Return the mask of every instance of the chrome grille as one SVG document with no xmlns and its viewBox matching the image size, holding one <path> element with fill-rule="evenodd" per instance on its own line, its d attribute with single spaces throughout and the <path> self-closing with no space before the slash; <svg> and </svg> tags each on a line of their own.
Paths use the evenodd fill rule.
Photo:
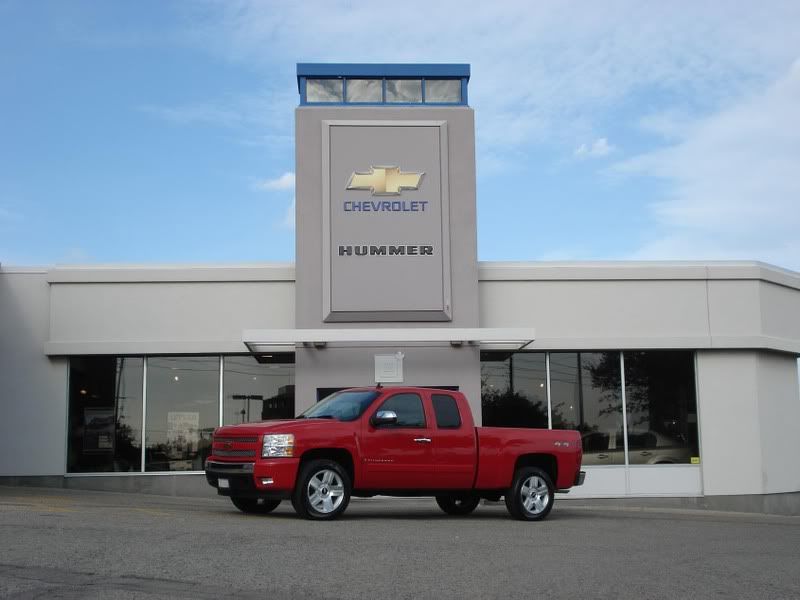
<svg viewBox="0 0 800 600">
<path fill-rule="evenodd" d="M 258 443 L 258 436 L 234 437 L 230 436 L 226 437 L 216 437 L 212 438 L 214 443 Z"/>
<path fill-rule="evenodd" d="M 256 453 L 255 450 L 232 450 L 214 449 L 213 452 L 214 455 L 220 457 L 255 457 Z"/>
</svg>

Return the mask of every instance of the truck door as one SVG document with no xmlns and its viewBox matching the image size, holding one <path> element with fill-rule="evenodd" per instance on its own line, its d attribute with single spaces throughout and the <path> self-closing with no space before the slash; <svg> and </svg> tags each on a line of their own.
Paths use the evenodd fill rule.
<svg viewBox="0 0 800 600">
<path fill-rule="evenodd" d="M 470 489 L 473 485 L 477 460 L 476 438 L 473 422 L 469 413 L 462 418 L 456 398 L 448 394 L 433 392 L 431 396 L 435 425 L 433 440 L 434 459 L 436 464 L 437 488 L 448 489 Z"/>
<path fill-rule="evenodd" d="M 431 489 L 435 482 L 435 472 L 432 445 L 432 429 L 427 421 L 421 396 L 417 393 L 399 392 L 388 397 L 375 408 L 370 410 L 369 417 L 365 422 L 361 444 L 361 449 L 363 468 L 363 481 L 356 484 L 363 489 L 388 490 Z M 375 426 L 371 420 L 378 411 L 394 411 L 397 415 L 397 424 Z"/>
</svg>

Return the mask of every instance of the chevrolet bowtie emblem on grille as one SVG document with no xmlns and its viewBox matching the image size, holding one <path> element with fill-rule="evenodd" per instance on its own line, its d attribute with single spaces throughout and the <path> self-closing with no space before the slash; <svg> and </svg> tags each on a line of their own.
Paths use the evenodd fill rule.
<svg viewBox="0 0 800 600">
<path fill-rule="evenodd" d="M 368 172 L 354 172 L 351 176 L 346 188 L 348 190 L 370 190 L 373 196 L 392 195 L 399 195 L 402 190 L 417 190 L 424 172 L 401 172 L 399 167 L 393 166 L 372 166 Z"/>
</svg>

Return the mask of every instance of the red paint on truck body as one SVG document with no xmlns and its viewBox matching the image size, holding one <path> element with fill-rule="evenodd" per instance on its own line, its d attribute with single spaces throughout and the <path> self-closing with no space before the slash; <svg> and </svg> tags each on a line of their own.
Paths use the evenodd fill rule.
<svg viewBox="0 0 800 600">
<path fill-rule="evenodd" d="M 351 461 L 353 493 L 367 495 L 377 493 L 426 495 L 446 491 L 504 492 L 510 487 L 517 467 L 532 459 L 552 466 L 552 478 L 556 488 L 563 491 L 577 484 L 582 458 L 581 439 L 578 431 L 517 428 L 476 427 L 465 395 L 459 392 L 410 387 L 378 388 L 379 394 L 359 418 L 353 421 L 310 418 L 253 423 L 220 427 L 215 431 L 209 461 L 214 467 L 215 478 L 206 464 L 209 483 L 216 486 L 217 472 L 229 468 L 247 472 L 257 493 L 288 496 L 294 488 L 301 462 L 312 454 L 331 453 Z M 422 427 L 375 427 L 371 420 L 381 405 L 394 394 L 418 394 L 422 399 L 426 424 Z M 458 428 L 438 428 L 432 401 L 433 394 L 448 395 L 455 400 L 462 421 Z M 293 434 L 295 438 L 293 456 L 289 458 L 261 458 L 263 436 L 269 434 Z"/>
</svg>

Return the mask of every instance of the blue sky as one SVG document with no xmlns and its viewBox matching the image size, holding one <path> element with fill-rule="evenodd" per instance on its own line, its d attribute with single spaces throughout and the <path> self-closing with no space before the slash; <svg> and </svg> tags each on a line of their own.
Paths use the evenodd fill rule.
<svg viewBox="0 0 800 600">
<path fill-rule="evenodd" d="M 476 111 L 479 259 L 486 260 L 756 259 L 800 271 L 800 2 L 761 2 L 734 9 L 732 3 L 544 2 L 305 2 L 59 2 L 0 1 L 0 262 L 7 265 L 293 261 L 294 255 L 293 203 L 295 71 L 296 62 L 470 62 L 470 103 Z"/>
</svg>

